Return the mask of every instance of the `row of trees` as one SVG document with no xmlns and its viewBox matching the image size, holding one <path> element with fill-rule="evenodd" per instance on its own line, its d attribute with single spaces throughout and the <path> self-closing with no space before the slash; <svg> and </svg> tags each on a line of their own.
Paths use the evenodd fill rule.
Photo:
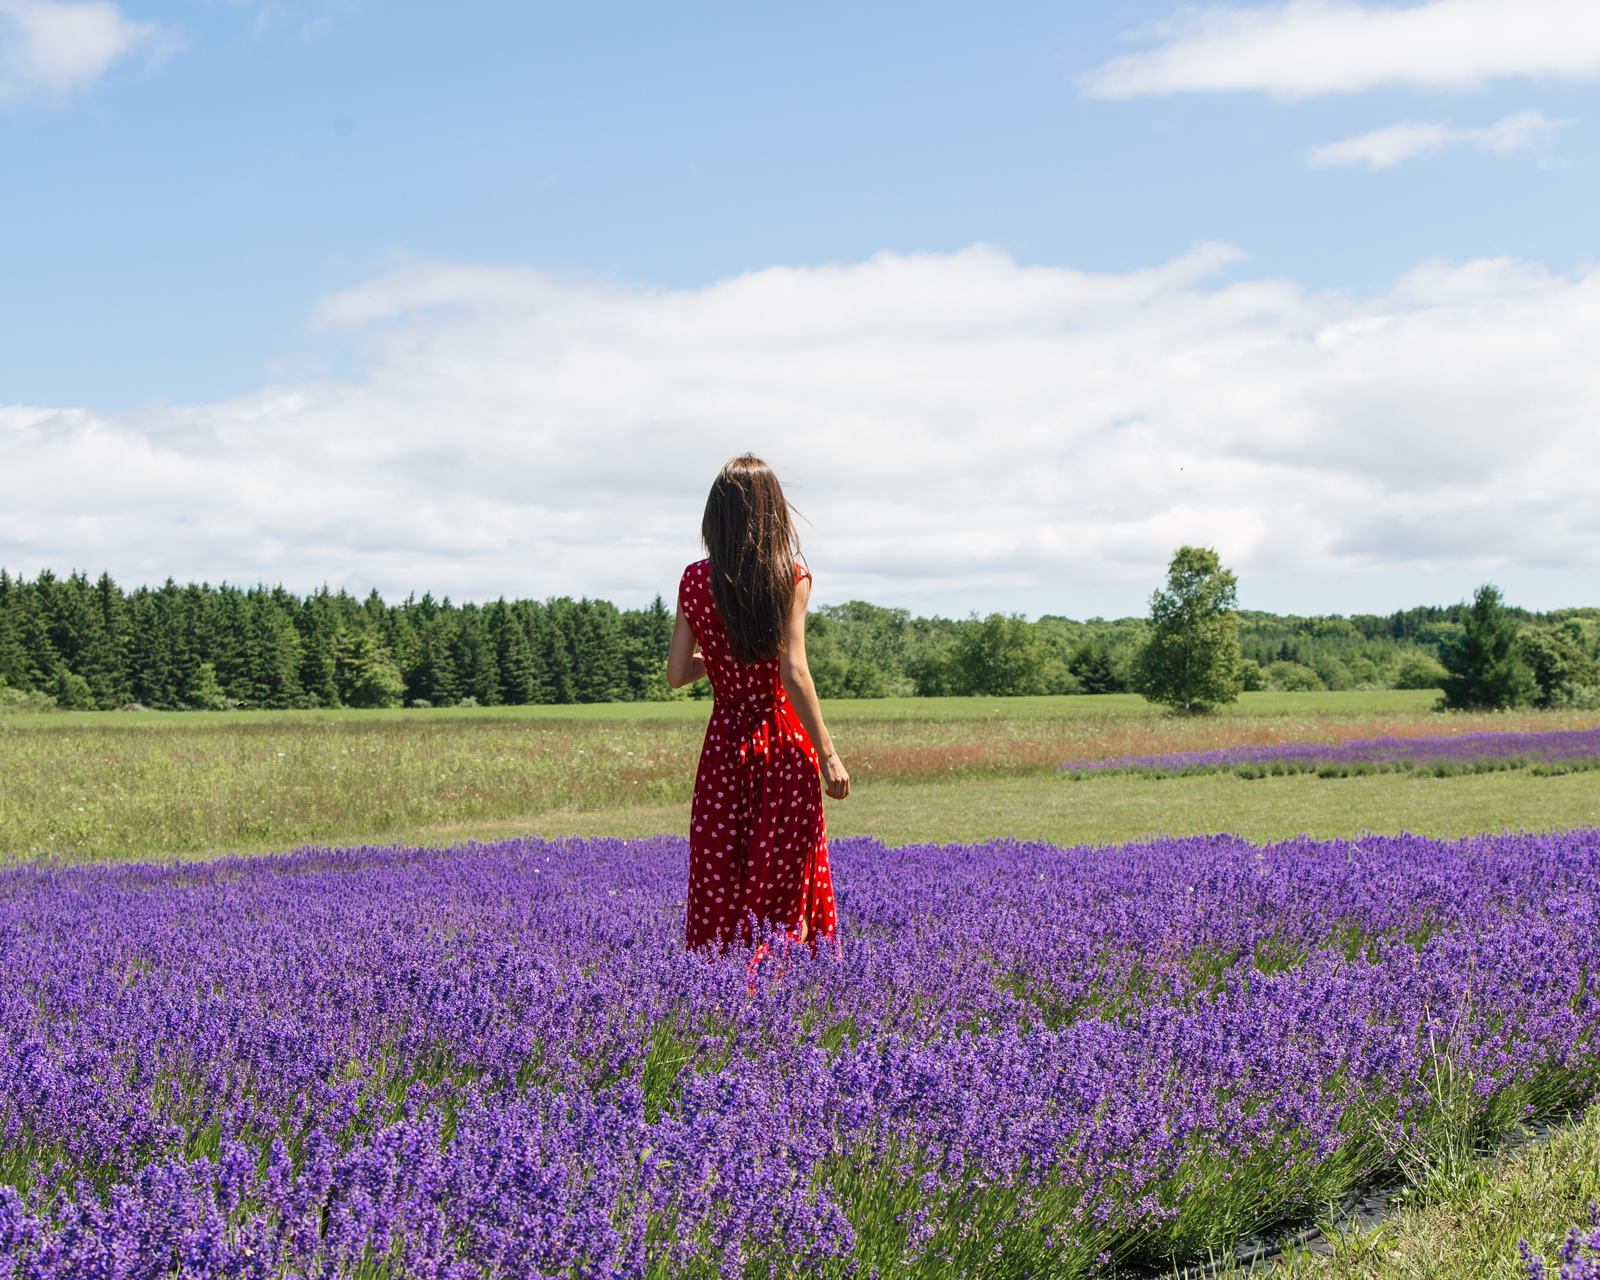
<svg viewBox="0 0 1600 1280">
<path fill-rule="evenodd" d="M 1437 657 L 1414 651 L 1401 662 L 1401 676 L 1411 676 L 1410 687 L 1441 689 L 1445 706 L 1461 709 L 1505 709 L 1522 705 L 1600 707 L 1600 639 L 1596 635 L 1597 610 L 1572 610 L 1540 619 L 1506 607 L 1499 589 L 1487 583 L 1476 591 L 1471 606 L 1457 606 L 1457 618 L 1419 618 L 1414 610 L 1404 620 L 1432 633 Z M 1287 670 L 1295 688 L 1324 687 L 1316 671 L 1299 663 L 1286 643 L 1267 666 L 1245 657 L 1240 639 L 1241 619 L 1236 607 L 1236 580 L 1211 549 L 1182 547 L 1169 565 L 1167 588 L 1152 595 L 1150 632 L 1136 654 L 1131 685 L 1148 698 L 1190 711 L 1235 701 L 1242 690 L 1263 687 L 1266 672 Z M 1361 631 L 1350 621 L 1329 631 L 1350 637 Z"/>
<path fill-rule="evenodd" d="M 324 589 L 301 598 L 279 588 L 173 584 L 124 592 L 108 575 L 17 580 L 0 570 L 0 702 L 106 709 L 134 703 L 154 708 L 309 707 L 598 702 L 678 698 L 663 676 L 673 614 L 659 597 L 647 609 L 619 610 L 606 601 L 561 598 L 458 605 L 426 595 L 387 605 L 375 592 L 362 599 Z M 1494 641 L 1484 640 L 1480 603 L 1375 616 L 1298 618 L 1236 610 L 1234 580 L 1210 550 L 1180 548 L 1148 619 L 987 618 L 932 619 L 859 601 L 816 610 L 807 621 L 810 666 L 823 697 L 1062 694 L 1168 690 L 1162 671 L 1179 670 L 1175 705 L 1203 706 L 1226 700 L 1226 690 L 1445 686 L 1455 670 L 1446 664 L 1464 645 L 1511 653 L 1508 702 L 1576 703 L 1595 695 L 1597 609 L 1536 616 L 1492 601 Z"/>
<path fill-rule="evenodd" d="M 1478 589 L 1460 635 L 1441 646 L 1440 659 L 1448 674 L 1441 684 L 1447 706 L 1509 708 L 1523 705 L 1600 707 L 1600 651 L 1583 619 L 1565 617 L 1553 625 L 1526 627 L 1504 603 L 1498 588 L 1487 583 Z"/>
<path fill-rule="evenodd" d="M 107 574 L 92 582 L 80 573 L 60 580 L 46 571 L 30 583 L 0 572 L 0 685 L 6 701 L 47 701 L 71 709 L 108 709 L 134 703 L 157 709 L 290 708 L 616 701 L 671 696 L 663 675 L 673 616 L 658 597 L 648 609 L 620 611 L 606 601 L 561 599 L 457 605 L 426 595 L 389 606 L 374 592 L 364 600 L 325 589 L 302 598 L 283 589 L 173 584 L 124 592 Z"/>
</svg>

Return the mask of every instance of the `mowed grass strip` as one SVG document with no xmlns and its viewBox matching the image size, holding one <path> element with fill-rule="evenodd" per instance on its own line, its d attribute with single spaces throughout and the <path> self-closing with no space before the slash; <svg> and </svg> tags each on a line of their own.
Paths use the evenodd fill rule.
<svg viewBox="0 0 1600 1280">
<path fill-rule="evenodd" d="M 1486 1157 L 1433 1184 L 1433 1193 L 1394 1214 L 1372 1232 L 1328 1232 L 1331 1256 L 1302 1251 L 1273 1267 L 1275 1274 L 1300 1280 L 1386 1280 L 1391 1277 L 1430 1277 L 1434 1280 L 1526 1280 L 1528 1271 L 1519 1254 L 1518 1243 L 1525 1240 L 1546 1263 L 1546 1275 L 1553 1280 L 1562 1272 L 1558 1252 L 1570 1227 L 1588 1228 L 1591 1203 L 1600 1198 L 1600 1108 L 1591 1108 L 1581 1121 L 1554 1134 L 1550 1141 Z"/>
<path fill-rule="evenodd" d="M 0 860 L 194 855 L 370 840 L 431 840 L 537 832 L 641 834 L 684 830 L 708 703 L 373 713 L 91 714 L 22 717 L 0 722 Z M 1250 694 L 1225 715 L 1176 717 L 1135 698 L 911 699 L 829 703 L 826 713 L 855 778 L 855 795 L 830 807 L 830 829 L 898 842 L 1036 835 L 1063 842 L 1120 840 L 1156 832 L 1236 831 L 1256 838 L 1406 829 L 1442 835 L 1505 827 L 1544 827 L 1600 821 L 1589 797 L 1600 775 L 1543 780 L 1516 773 L 1481 779 L 1169 779 L 1109 778 L 1070 784 L 1056 772 L 1060 761 L 1279 741 L 1336 740 L 1377 735 L 1588 727 L 1595 714 L 1444 715 L 1431 711 L 1432 693 Z"/>
<path fill-rule="evenodd" d="M 963 777 L 936 783 L 886 785 L 870 782 L 853 790 L 848 800 L 826 803 L 830 836 L 873 835 L 887 844 L 973 842 L 997 838 L 1040 839 L 1063 846 L 1116 843 L 1156 836 L 1232 833 L 1260 842 L 1306 834 L 1325 839 L 1407 832 L 1445 838 L 1509 830 L 1546 830 L 1600 825 L 1600 771 L 1540 778 L 1521 771 L 1440 778 L 1398 774 L 1323 780 L 1312 775 L 1244 781 L 1230 774 L 1158 779 L 1121 776 L 1079 785 L 1050 776 L 987 779 Z M 406 843 L 467 839 L 499 839 L 521 834 L 635 837 L 688 831 L 689 804 L 685 801 L 670 805 L 547 813 L 511 823 L 457 825 L 406 832 Z"/>
</svg>

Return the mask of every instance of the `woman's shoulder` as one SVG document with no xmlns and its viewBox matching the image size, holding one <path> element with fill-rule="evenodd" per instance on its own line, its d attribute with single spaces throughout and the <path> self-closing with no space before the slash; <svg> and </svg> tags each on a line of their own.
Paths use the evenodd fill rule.
<svg viewBox="0 0 1600 1280">
<path fill-rule="evenodd" d="M 687 565 L 682 574 L 680 580 L 680 595 L 689 590 L 709 589 L 709 559 L 703 559 Z"/>
</svg>

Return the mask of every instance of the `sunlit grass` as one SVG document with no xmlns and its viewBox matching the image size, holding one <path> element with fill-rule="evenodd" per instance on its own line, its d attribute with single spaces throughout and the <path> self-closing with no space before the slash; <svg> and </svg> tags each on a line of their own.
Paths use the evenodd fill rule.
<svg viewBox="0 0 1600 1280">
<path fill-rule="evenodd" d="M 1390 1277 L 1432 1277 L 1438 1280 L 1525 1280 L 1528 1272 L 1517 1251 L 1522 1239 L 1547 1261 L 1547 1275 L 1554 1279 L 1561 1269 L 1556 1254 L 1569 1227 L 1588 1225 L 1590 1203 L 1600 1198 L 1600 1109 L 1592 1109 L 1581 1122 L 1556 1133 L 1548 1143 L 1520 1147 L 1475 1161 L 1418 1203 L 1400 1209 L 1374 1231 L 1329 1231 L 1330 1257 L 1303 1251 L 1280 1264 L 1278 1273 L 1303 1280 L 1386 1280 Z"/>
<path fill-rule="evenodd" d="M 370 839 L 428 840 L 530 831 L 650 832 L 684 829 L 708 705 L 679 703 L 378 713 L 91 713 L 0 720 L 0 858 L 193 855 Z M 1258 838 L 1309 831 L 1327 835 L 1402 828 L 1448 835 L 1459 821 L 1538 826 L 1594 820 L 1587 799 L 1548 807 L 1551 796 L 1584 794 L 1584 784 L 1522 778 L 1461 804 L 1440 780 L 1342 780 L 1344 793 L 1227 778 L 1212 789 L 1132 778 L 1064 788 L 1056 769 L 1063 760 L 1376 735 L 1586 727 L 1600 720 L 1594 713 L 1463 716 L 1431 712 L 1432 694 L 1260 694 L 1231 714 L 1183 718 L 1128 697 L 1024 699 L 915 699 L 830 703 L 826 714 L 858 788 L 849 801 L 829 807 L 833 828 L 898 841 L 1028 834 L 1066 841 L 1125 839 L 1155 831 L 1235 830 Z"/>
</svg>

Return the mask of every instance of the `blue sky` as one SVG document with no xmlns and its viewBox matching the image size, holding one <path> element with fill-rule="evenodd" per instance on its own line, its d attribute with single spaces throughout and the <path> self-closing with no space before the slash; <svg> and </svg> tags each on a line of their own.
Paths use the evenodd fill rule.
<svg viewBox="0 0 1600 1280">
<path fill-rule="evenodd" d="M 1176 540 L 1216 543 L 1260 607 L 1354 610 L 1457 597 L 1488 575 L 1536 605 L 1600 601 L 1586 500 L 1548 483 L 1593 460 L 1597 400 L 1582 358 L 1593 315 L 1600 17 L 1571 0 L 1452 0 L 1392 7 L 1305 3 L 1182 10 L 1171 4 L 710 6 L 100 3 L 0 0 L 0 405 L 13 405 L 0 559 L 14 569 L 107 567 L 129 579 L 171 574 L 484 594 L 568 591 L 633 598 L 674 582 L 710 472 L 735 447 L 764 447 L 811 497 L 817 552 L 843 590 L 922 608 L 1137 611 Z M 1216 367 L 1202 390 L 1163 364 L 1175 322 L 1194 351 L 1317 343 L 1317 334 L 1406 330 L 1435 363 L 1402 378 L 1397 346 L 1338 369 Z M 969 372 L 932 407 L 904 399 L 856 418 L 849 359 L 815 364 L 818 348 L 877 352 L 871 399 L 899 377 L 923 309 L 947 321 L 926 350 Z M 1485 349 L 1509 361 L 1494 383 L 1559 388 L 1475 425 L 1472 474 L 1433 474 L 1461 373 L 1482 370 Z M 1044 376 L 1079 348 L 1039 346 L 1027 298 L 1054 288 L 1053 335 L 1114 334 L 1125 386 L 1166 379 L 1148 403 Z M 647 304 L 661 315 L 598 365 L 608 382 L 655 388 L 628 405 L 594 390 L 550 400 L 552 335 L 582 333 L 589 352 Z M 1130 482 L 1153 451 L 1225 473 L 1245 463 L 1281 470 L 1211 496 Z M 761 388 L 717 362 L 732 340 L 775 314 L 789 317 Z M 1026 497 L 1001 472 L 962 490 L 984 441 L 1049 478 Z M 341 514 L 283 516 L 282 477 L 297 471 Z M 1564 364 L 1505 338 L 1546 322 L 1571 341 Z M 1538 454 L 1513 478 L 1491 460 L 1494 424 Z M 246 472 L 275 479 L 215 511 L 207 492 Z M 876 285 L 890 277 L 898 302 L 851 348 Z M 622 439 L 650 462 L 632 481 L 606 477 Z M 709 317 L 690 351 L 672 321 L 678 304 Z M 1110 313 L 1082 308 L 1097 280 L 1127 295 Z M 1114 475 L 1127 498 L 1115 513 L 1085 514 Z M 693 386 L 650 382 L 669 349 Z M 410 511 L 402 530 L 358 515 L 373 504 Z M 1139 280 L 1228 245 L 1146 293 Z M 59 467 L 79 468 L 85 497 L 61 497 Z M 1130 425 L 1153 433 L 1145 445 L 1103 451 Z M 1016 378 L 1044 381 L 995 419 Z M 998 539 L 990 506 L 1027 517 Z M 1338 398 L 1353 380 L 1367 387 L 1359 412 Z M 143 500 L 118 491 L 148 465 Z M 400 404 L 430 407 L 402 430 Z M 958 266 L 978 252 L 987 284 Z M 866 496 L 898 517 L 859 515 Z M 869 274 L 885 253 L 907 271 Z M 1184 420 L 1213 395 L 1213 418 Z M 752 297 L 743 319 L 718 308 Z"/>
</svg>

